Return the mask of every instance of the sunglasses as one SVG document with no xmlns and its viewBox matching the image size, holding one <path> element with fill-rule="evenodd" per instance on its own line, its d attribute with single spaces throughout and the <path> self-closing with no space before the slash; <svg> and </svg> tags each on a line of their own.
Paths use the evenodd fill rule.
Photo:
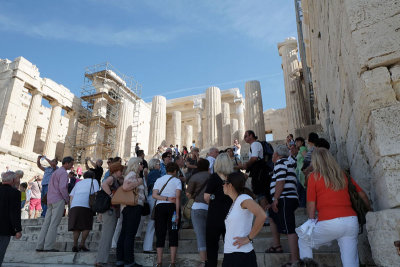
<svg viewBox="0 0 400 267">
<path fill-rule="evenodd" d="M 222 183 L 223 185 L 230 184 L 230 182 L 226 180 L 223 180 Z"/>
</svg>

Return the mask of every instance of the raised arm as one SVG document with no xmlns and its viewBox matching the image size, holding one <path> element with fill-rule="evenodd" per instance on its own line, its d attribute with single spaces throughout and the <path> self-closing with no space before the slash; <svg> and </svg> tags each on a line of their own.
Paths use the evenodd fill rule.
<svg viewBox="0 0 400 267">
<path fill-rule="evenodd" d="M 40 160 L 42 156 L 40 154 L 37 159 L 37 167 L 43 171 L 45 171 L 45 168 L 41 165 Z"/>
</svg>

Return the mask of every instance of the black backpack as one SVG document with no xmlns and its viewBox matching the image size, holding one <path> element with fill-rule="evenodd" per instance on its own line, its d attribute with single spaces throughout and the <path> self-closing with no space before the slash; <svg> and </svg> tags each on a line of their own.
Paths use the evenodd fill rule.
<svg viewBox="0 0 400 267">
<path fill-rule="evenodd" d="M 273 170 L 274 166 L 273 161 L 272 163 L 272 158 L 274 151 L 273 147 L 272 146 L 269 142 L 265 141 L 260 141 L 256 140 L 262 145 L 263 150 L 263 154 L 264 160 L 267 164 L 269 168 Z M 250 148 L 250 153 L 251 151 L 251 146 Z"/>
</svg>

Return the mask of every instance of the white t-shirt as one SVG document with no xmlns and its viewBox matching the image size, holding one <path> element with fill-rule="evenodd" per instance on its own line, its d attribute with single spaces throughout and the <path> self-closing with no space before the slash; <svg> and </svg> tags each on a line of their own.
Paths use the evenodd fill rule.
<svg viewBox="0 0 400 267">
<path fill-rule="evenodd" d="M 93 188 L 91 188 L 92 179 L 88 178 L 82 180 L 75 184 L 75 185 L 73 189 L 69 195 L 73 197 L 71 205 L 71 208 L 76 207 L 84 207 L 89 208 L 89 195 L 94 193 L 95 192 L 99 191 L 99 185 L 96 179 L 93 179 Z"/>
<path fill-rule="evenodd" d="M 254 141 L 251 145 L 251 153 L 249 149 L 249 161 L 251 157 L 256 157 L 262 159 L 263 159 L 263 148 L 260 142 L 256 141 Z"/>
<path fill-rule="evenodd" d="M 175 177 L 171 179 L 163 190 L 161 194 L 161 196 L 168 197 L 176 197 L 176 190 L 182 190 L 182 185 L 181 180 Z M 157 190 L 160 192 L 162 188 L 167 182 L 171 176 L 172 175 L 167 174 L 157 179 L 154 185 L 153 190 Z M 171 203 L 173 202 L 161 200 L 157 200 L 157 205 L 161 203 Z"/>
<path fill-rule="evenodd" d="M 247 253 L 253 250 L 253 244 L 249 243 L 239 248 L 239 249 L 232 244 L 235 242 L 234 237 L 247 237 L 251 231 L 253 220 L 254 215 L 248 209 L 244 209 L 240 206 L 242 202 L 248 199 L 252 199 L 249 195 L 245 194 L 240 194 L 237 198 L 233 204 L 232 208 L 228 214 L 225 220 L 226 232 L 224 241 L 224 253 L 244 252 Z"/>
<path fill-rule="evenodd" d="M 209 169 L 211 174 L 215 172 L 214 171 L 213 166 L 215 162 L 215 158 L 210 156 L 209 156 L 206 158 L 209 162 Z"/>
</svg>

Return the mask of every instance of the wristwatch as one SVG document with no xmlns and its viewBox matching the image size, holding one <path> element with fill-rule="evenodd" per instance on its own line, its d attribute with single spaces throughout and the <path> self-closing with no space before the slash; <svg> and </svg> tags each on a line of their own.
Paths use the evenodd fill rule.
<svg viewBox="0 0 400 267">
<path fill-rule="evenodd" d="M 253 239 L 250 238 L 249 235 L 247 237 L 249 240 L 252 245 L 253 243 Z"/>
</svg>

